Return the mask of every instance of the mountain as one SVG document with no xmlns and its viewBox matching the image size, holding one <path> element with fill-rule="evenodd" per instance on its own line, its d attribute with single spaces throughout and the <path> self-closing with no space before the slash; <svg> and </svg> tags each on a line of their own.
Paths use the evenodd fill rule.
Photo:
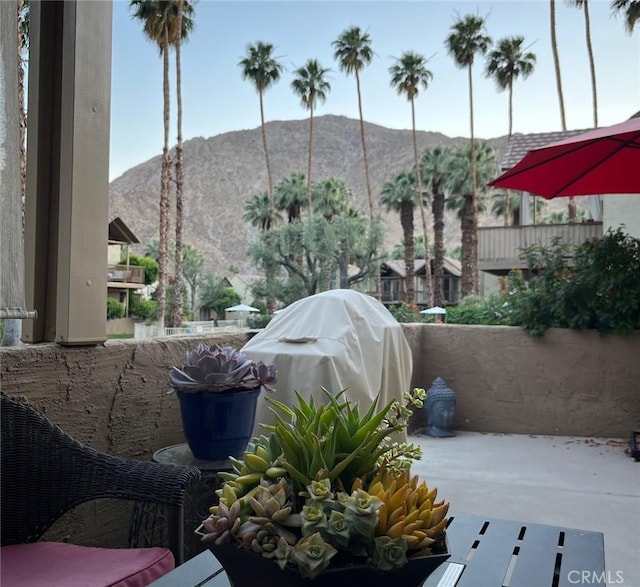
<svg viewBox="0 0 640 587">
<path fill-rule="evenodd" d="M 184 240 L 202 252 L 211 271 L 219 277 L 233 266 L 244 272 L 251 272 L 247 252 L 248 244 L 257 231 L 243 220 L 245 201 L 253 195 L 267 190 L 267 176 L 260 128 L 248 130 L 230 132 L 207 138 L 198 137 L 184 142 L 185 198 Z M 314 134 L 312 182 L 334 175 L 343 179 L 352 190 L 357 208 L 368 211 L 359 121 L 340 116 L 326 115 L 314 119 Z M 131 169 L 110 183 L 110 216 L 119 215 L 142 242 L 141 249 L 158 237 L 159 199 L 161 156 L 157 156 Z M 412 131 L 391 129 L 365 122 L 365 132 L 375 207 L 379 209 L 379 198 L 382 186 L 392 175 L 413 165 Z M 297 170 L 306 173 L 309 124 L 307 120 L 273 121 L 266 124 L 267 138 L 274 184 Z M 439 133 L 419 131 L 417 136 L 420 149 L 441 145 L 461 146 L 467 142 L 466 137 L 451 138 Z M 402 239 L 398 214 L 384 214 L 386 245 L 389 250 Z M 446 245 L 454 245 L 459 243 L 459 223 L 453 215 L 448 215 L 445 224 Z M 500 152 L 505 150 L 506 137 L 486 141 Z M 419 218 L 416 214 L 416 234 L 421 234 Z"/>
</svg>

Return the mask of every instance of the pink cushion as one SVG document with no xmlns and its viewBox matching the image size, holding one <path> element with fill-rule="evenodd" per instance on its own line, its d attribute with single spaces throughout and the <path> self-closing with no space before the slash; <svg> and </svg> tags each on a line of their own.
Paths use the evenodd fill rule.
<svg viewBox="0 0 640 587">
<path fill-rule="evenodd" d="M 143 587 L 174 569 L 175 563 L 172 553 L 167 549 L 155 547 L 151 548 L 112 549 L 88 547 L 56 542 L 37 542 L 37 543 L 6 546 L 0 548 L 0 586 L 9 587 Z"/>
</svg>

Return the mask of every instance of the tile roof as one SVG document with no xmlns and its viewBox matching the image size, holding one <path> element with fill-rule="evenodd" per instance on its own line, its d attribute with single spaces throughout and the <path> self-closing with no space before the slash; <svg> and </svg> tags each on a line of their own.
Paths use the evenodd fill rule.
<svg viewBox="0 0 640 587">
<path fill-rule="evenodd" d="M 461 265 L 459 260 L 447 257 L 444 257 L 443 268 L 449 273 L 455 276 L 461 276 Z M 406 276 L 404 260 L 388 260 L 383 264 L 399 276 L 403 278 Z M 414 272 L 417 273 L 424 272 L 424 259 L 414 259 Z M 433 259 L 430 260 L 433 264 Z"/>
<path fill-rule="evenodd" d="M 562 131 L 539 133 L 517 134 L 512 135 L 501 163 L 501 168 L 504 172 L 516 165 L 530 150 L 580 134 L 593 129 L 578 129 L 580 130 Z"/>
</svg>

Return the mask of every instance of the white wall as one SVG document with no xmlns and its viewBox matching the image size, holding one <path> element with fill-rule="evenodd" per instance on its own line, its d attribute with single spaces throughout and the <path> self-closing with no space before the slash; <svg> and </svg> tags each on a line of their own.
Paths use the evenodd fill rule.
<svg viewBox="0 0 640 587">
<path fill-rule="evenodd" d="M 603 206 L 603 232 L 606 232 L 609 228 L 616 229 L 623 223 L 625 226 L 625 232 L 634 237 L 640 238 L 640 195 L 607 195 L 602 196 Z"/>
</svg>

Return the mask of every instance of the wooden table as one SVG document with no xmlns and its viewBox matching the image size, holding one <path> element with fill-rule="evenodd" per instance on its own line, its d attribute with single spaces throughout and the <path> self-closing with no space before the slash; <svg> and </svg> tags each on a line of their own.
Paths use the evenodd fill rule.
<svg viewBox="0 0 640 587">
<path fill-rule="evenodd" d="M 452 515 L 447 532 L 452 557 L 428 577 L 423 587 L 571 587 L 588 585 L 602 587 L 606 586 L 603 533 L 471 515 Z M 208 550 L 153 583 L 150 587 L 196 587 L 230 587 L 228 577 L 217 560 Z"/>
</svg>

